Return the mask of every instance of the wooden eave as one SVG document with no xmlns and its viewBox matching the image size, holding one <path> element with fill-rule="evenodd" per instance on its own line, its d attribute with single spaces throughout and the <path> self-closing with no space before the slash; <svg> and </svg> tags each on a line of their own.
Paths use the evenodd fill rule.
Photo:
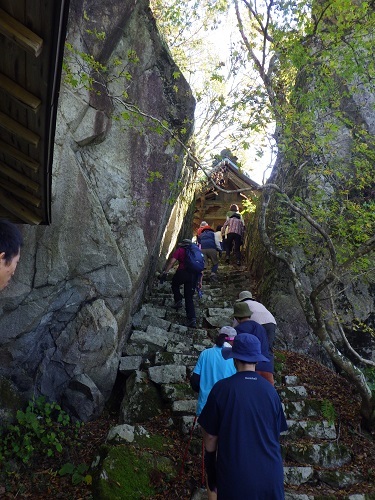
<svg viewBox="0 0 375 500">
<path fill-rule="evenodd" d="M 49 224 L 51 215 L 51 182 L 54 140 L 58 99 L 64 47 L 70 0 L 0 0 L 0 190 L 0 218 L 5 218 L 17 223 L 34 224 Z"/>
<path fill-rule="evenodd" d="M 230 160 L 226 158 L 226 159 L 222 160 L 222 163 L 225 163 L 228 170 L 228 178 L 231 179 L 234 184 L 238 185 L 238 189 L 243 189 L 251 187 L 255 190 L 259 188 L 258 184 L 245 174 L 241 173 L 237 166 Z"/>
<path fill-rule="evenodd" d="M 240 200 L 250 196 L 249 187 L 253 193 L 258 193 L 259 185 L 246 175 L 241 173 L 236 165 L 227 158 L 224 158 L 215 168 L 216 172 L 219 176 L 218 184 L 224 189 L 231 191 L 241 190 L 231 194 L 223 192 L 215 187 L 209 182 L 204 186 L 203 190 L 197 193 L 195 211 L 193 219 L 193 229 L 196 231 L 201 221 L 206 220 L 213 227 L 223 224 L 226 218 L 226 214 L 231 203 L 235 203 L 240 205 Z"/>
<path fill-rule="evenodd" d="M 225 189 L 232 190 L 243 189 L 248 191 L 251 187 L 253 192 L 257 192 L 260 186 L 258 184 L 245 174 L 241 173 L 237 166 L 233 162 L 227 158 L 224 158 L 215 168 L 219 168 L 224 165 L 226 172 L 224 177 L 225 181 L 225 185 L 220 186 Z M 203 191 L 207 198 L 212 198 L 212 192 L 219 191 L 214 188 L 212 184 L 208 182 Z M 201 196 L 204 193 L 200 192 L 197 196 Z"/>
</svg>

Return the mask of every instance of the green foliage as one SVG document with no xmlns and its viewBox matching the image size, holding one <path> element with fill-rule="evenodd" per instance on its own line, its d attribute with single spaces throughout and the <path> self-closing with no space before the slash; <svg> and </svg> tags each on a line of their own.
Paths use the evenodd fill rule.
<svg viewBox="0 0 375 500">
<path fill-rule="evenodd" d="M 179 181 L 169 183 L 169 189 L 170 193 L 167 202 L 169 205 L 173 206 L 176 202 L 181 193 L 184 186 L 184 184 L 181 180 Z"/>
<path fill-rule="evenodd" d="M 82 87 L 94 92 L 94 83 L 96 79 L 100 79 L 101 75 L 106 74 L 108 70 L 106 66 L 102 64 L 91 55 L 86 53 L 87 52 L 77 50 L 72 44 L 65 42 L 66 54 L 63 62 L 64 82 L 66 83 L 74 88 L 78 88 Z M 97 89 L 96 93 L 100 93 Z"/>
<path fill-rule="evenodd" d="M 363 371 L 364 374 L 367 380 L 369 388 L 370 388 L 374 395 L 375 393 L 375 369 L 374 367 L 366 366 Z"/>
<path fill-rule="evenodd" d="M 156 181 L 156 180 L 160 180 L 163 179 L 163 175 L 161 172 L 157 171 L 153 171 L 149 170 L 148 173 L 149 175 L 147 179 L 146 180 L 147 182 L 152 183 Z"/>
<path fill-rule="evenodd" d="M 28 463 L 35 453 L 40 453 L 48 456 L 52 456 L 62 451 L 65 437 L 65 430 L 70 424 L 70 418 L 68 414 L 62 410 L 60 406 L 54 402 L 48 403 L 44 397 L 40 397 L 30 401 L 25 411 L 18 410 L 16 418 L 18 423 L 9 426 L 5 429 L 0 437 L 0 463 L 9 460 L 19 460 L 26 464 Z"/>
<path fill-rule="evenodd" d="M 328 5 L 315 4 L 311 13 L 305 1 L 291 5 L 287 2 L 278 4 L 283 14 L 272 28 L 272 33 L 280 54 L 275 83 L 283 91 L 277 94 L 275 114 L 281 129 L 279 147 L 288 163 L 298 168 L 297 178 L 303 182 L 298 190 L 290 195 L 293 202 L 297 202 L 327 233 L 335 246 L 338 262 L 342 263 L 373 235 L 375 230 L 375 207 L 372 192 L 373 188 L 374 138 L 362 121 L 361 114 L 349 103 L 356 102 L 358 94 L 373 93 L 372 82 L 375 76 L 372 54 L 373 50 L 375 19 L 373 9 L 363 2 L 358 10 L 352 2 L 337 0 Z M 321 247 L 326 244 L 318 235 L 313 236 L 309 224 L 293 215 L 285 205 L 274 223 L 276 230 L 276 243 L 280 248 L 303 247 L 306 253 L 321 253 Z M 358 272 L 370 266 L 369 259 L 355 261 L 352 270 Z M 340 151 L 345 138 L 351 149 Z"/>
<path fill-rule="evenodd" d="M 363 333 L 365 333 L 370 335 L 375 338 L 375 330 L 372 326 L 368 325 L 362 321 L 355 319 L 352 326 L 354 332 Z"/>
<path fill-rule="evenodd" d="M 321 404 L 321 409 L 323 417 L 327 420 L 329 424 L 334 424 L 335 422 L 337 417 L 336 413 L 335 408 L 331 401 L 327 400 L 323 400 Z"/>
<path fill-rule="evenodd" d="M 275 374 L 279 377 L 284 370 L 284 368 L 286 360 L 286 356 L 282 353 L 278 351 L 275 351 L 274 354 L 274 368 Z"/>
<path fill-rule="evenodd" d="M 67 463 L 62 466 L 58 472 L 59 476 L 71 475 L 72 484 L 77 485 L 83 483 L 88 484 L 88 485 L 92 484 L 92 476 L 86 473 L 89 468 L 87 464 L 82 463 L 77 466 L 71 463 Z"/>
<path fill-rule="evenodd" d="M 98 32 L 95 27 L 95 29 L 94 30 L 86 29 L 86 33 L 87 33 L 94 36 L 96 39 L 101 41 L 105 40 L 106 36 L 105 32 Z"/>
<path fill-rule="evenodd" d="M 208 161 L 213 152 L 221 147 L 224 138 L 236 150 L 260 146 L 258 132 L 263 132 L 270 120 L 269 105 L 264 98 L 264 92 L 261 93 L 259 84 L 245 68 L 247 58 L 243 50 L 239 49 L 236 35 L 228 19 L 228 11 L 231 11 L 229 1 L 203 1 L 189 0 L 183 4 L 175 0 L 152 0 L 151 5 L 159 29 L 166 41 L 175 61 L 189 83 L 197 102 L 195 118 L 195 135 L 196 153 L 203 161 Z M 228 50 L 223 50 L 223 39 L 218 42 L 217 28 L 224 26 L 228 26 L 225 32 L 228 42 Z"/>
<path fill-rule="evenodd" d="M 241 213 L 243 215 L 251 214 L 255 212 L 256 208 L 256 201 L 254 201 L 251 199 L 245 199 L 242 201 L 242 205 L 244 209 Z"/>
</svg>

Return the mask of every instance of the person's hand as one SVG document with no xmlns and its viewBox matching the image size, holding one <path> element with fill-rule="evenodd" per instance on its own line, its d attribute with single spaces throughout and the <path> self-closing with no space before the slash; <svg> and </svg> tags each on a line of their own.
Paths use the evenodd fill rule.
<svg viewBox="0 0 375 500">
<path fill-rule="evenodd" d="M 166 271 L 165 273 L 164 271 L 158 278 L 158 279 L 161 285 L 162 284 L 165 282 L 167 275 Z"/>
<path fill-rule="evenodd" d="M 217 486 L 216 462 L 216 451 L 210 452 L 209 453 L 206 449 L 205 451 L 204 458 L 204 462 L 207 478 L 207 483 L 210 490 L 211 491 L 215 491 Z"/>
</svg>

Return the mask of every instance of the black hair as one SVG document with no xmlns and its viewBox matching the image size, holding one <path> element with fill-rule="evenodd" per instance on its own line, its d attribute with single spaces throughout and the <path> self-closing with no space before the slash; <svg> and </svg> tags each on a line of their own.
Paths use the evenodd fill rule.
<svg viewBox="0 0 375 500">
<path fill-rule="evenodd" d="M 222 225 L 218 225 L 216 228 L 216 231 L 221 231 L 221 230 L 223 226 Z"/>
<path fill-rule="evenodd" d="M 10 222 L 6 220 L 0 220 L 0 253 L 5 253 L 4 257 L 6 264 L 9 264 L 14 257 L 18 254 L 23 243 L 22 235 L 17 226 Z"/>
<path fill-rule="evenodd" d="M 221 334 L 219 333 L 215 341 L 216 346 L 221 347 L 222 347 L 224 343 L 227 336 L 226 334 Z"/>
</svg>

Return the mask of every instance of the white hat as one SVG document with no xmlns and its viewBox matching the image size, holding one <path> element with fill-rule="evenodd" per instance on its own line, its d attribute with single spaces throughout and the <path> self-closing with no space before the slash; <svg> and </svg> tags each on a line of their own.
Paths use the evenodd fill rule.
<svg viewBox="0 0 375 500">
<path fill-rule="evenodd" d="M 252 293 L 249 291 L 243 291 L 239 293 L 239 299 L 238 297 L 237 302 L 240 302 L 247 299 L 252 299 Z"/>
<path fill-rule="evenodd" d="M 220 329 L 219 334 L 221 335 L 225 334 L 226 336 L 229 340 L 233 340 L 234 338 L 237 334 L 237 332 L 233 327 L 229 326 L 224 326 Z"/>
</svg>

